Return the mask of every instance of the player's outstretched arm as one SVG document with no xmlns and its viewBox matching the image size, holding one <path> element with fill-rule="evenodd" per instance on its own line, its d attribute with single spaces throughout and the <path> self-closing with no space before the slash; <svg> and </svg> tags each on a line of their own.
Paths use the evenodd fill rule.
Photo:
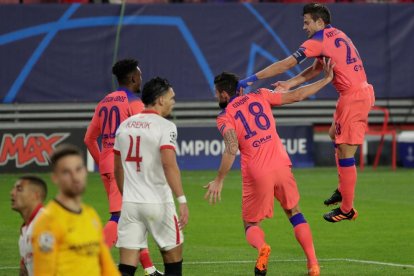
<svg viewBox="0 0 414 276">
<path fill-rule="evenodd" d="M 122 165 L 121 156 L 117 153 L 115 153 L 114 156 L 114 173 L 117 186 L 121 194 L 122 196 L 123 194 L 124 174 L 123 166 Z"/>
<path fill-rule="evenodd" d="M 285 81 L 279 81 L 273 84 L 272 85 L 278 90 L 286 90 L 284 91 L 290 90 L 290 89 L 300 85 L 316 77 L 320 74 L 323 69 L 323 66 L 321 62 L 316 59 L 315 60 L 312 66 L 310 66 L 301 72 L 301 73 L 290 79 Z"/>
<path fill-rule="evenodd" d="M 315 94 L 325 86 L 332 81 L 334 75 L 333 70 L 335 64 L 331 64 L 331 60 L 329 59 L 323 61 L 323 69 L 325 73 L 324 78 L 318 81 L 308 85 L 300 87 L 294 90 L 282 93 L 282 98 L 281 103 L 282 105 L 300 101 L 304 100 L 310 96 Z"/>
<path fill-rule="evenodd" d="M 183 229 L 188 222 L 189 214 L 187 203 L 184 193 L 181 180 L 181 176 L 179 168 L 176 159 L 176 155 L 174 150 L 170 149 L 162 149 L 161 152 L 161 160 L 164 172 L 167 182 L 171 189 L 179 204 L 180 219 L 179 222 L 180 229 Z"/>
<path fill-rule="evenodd" d="M 225 150 L 222 156 L 220 167 L 218 171 L 217 177 L 206 185 L 203 187 L 208 190 L 203 198 L 208 199 L 210 204 L 214 204 L 219 201 L 221 201 L 221 192 L 223 185 L 224 179 L 227 174 L 230 170 L 234 162 L 238 149 L 239 145 L 238 144 L 237 135 L 234 129 L 230 129 L 224 133 Z"/>
<path fill-rule="evenodd" d="M 292 55 L 280 61 L 274 63 L 264 69 L 249 77 L 245 79 L 239 81 L 238 86 L 238 88 L 243 87 L 241 88 L 245 88 L 250 85 L 251 85 L 256 81 L 259 79 L 264 79 L 278 75 L 285 72 L 296 65 L 297 65 L 297 61 Z"/>
</svg>

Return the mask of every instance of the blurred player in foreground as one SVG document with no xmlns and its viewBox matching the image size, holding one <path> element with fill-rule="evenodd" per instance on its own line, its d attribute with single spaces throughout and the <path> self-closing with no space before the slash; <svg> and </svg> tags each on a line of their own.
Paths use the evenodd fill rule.
<svg viewBox="0 0 414 276">
<path fill-rule="evenodd" d="M 106 244 L 110 247 L 114 246 L 117 240 L 117 228 L 120 215 L 122 201 L 122 197 L 118 189 L 114 175 L 114 163 L 113 148 L 116 131 L 121 123 L 127 118 L 140 112 L 145 108 L 138 95 L 140 91 L 142 80 L 142 75 L 137 61 L 133 59 L 125 59 L 117 62 L 112 68 L 112 72 L 117 78 L 119 85 L 117 91 L 110 93 L 102 99 L 96 107 L 94 115 L 85 135 L 84 141 L 88 149 L 98 166 L 102 181 L 106 190 L 109 202 L 109 210 L 111 214 L 111 218 L 104 227 L 104 231 Z M 148 249 L 141 249 L 139 258 L 146 275 L 156 276 L 157 275 L 162 275 L 153 265 Z M 97 142 L 98 136 L 101 136 L 101 151 Z"/>
<path fill-rule="evenodd" d="M 27 175 L 19 178 L 11 191 L 11 206 L 13 210 L 18 212 L 22 217 L 24 222 L 20 230 L 19 245 L 19 250 L 21 258 L 19 276 L 33 275 L 33 256 L 31 238 L 33 230 L 33 226 L 43 209 L 43 203 L 47 195 L 47 185 L 41 178 L 34 176 Z"/>
<path fill-rule="evenodd" d="M 118 241 L 116 246 L 120 248 L 120 260 L 119 269 L 124 276 L 133 276 L 136 271 L 138 250 L 147 247 L 147 234 L 150 232 L 161 251 L 165 269 L 165 275 L 182 276 L 182 252 L 183 234 L 181 230 L 187 224 L 189 215 L 186 198 L 182 187 L 180 171 L 176 159 L 176 150 L 177 129 L 175 124 L 165 119 L 172 111 L 175 101 L 175 94 L 168 81 L 157 77 L 151 80 L 145 84 L 142 95 L 142 100 L 146 108 L 143 112 L 127 119 L 119 126 L 116 136 L 114 149 L 115 157 L 115 176 L 123 197 L 122 210 L 118 230 Z M 177 216 L 172 193 L 176 198 L 179 204 L 179 220 Z"/>
<path fill-rule="evenodd" d="M 299 194 L 294 177 L 291 171 L 291 162 L 278 135 L 271 107 L 283 105 L 303 100 L 317 92 L 331 81 L 333 77 L 333 65 L 328 61 L 324 66 L 325 74 L 324 78 L 312 84 L 304 86 L 292 91 L 273 91 L 263 88 L 244 96 L 236 89 L 239 77 L 229 73 L 223 73 L 215 77 L 216 96 L 220 106 L 223 110 L 217 118 L 217 126 L 224 138 L 225 148 L 217 177 L 211 182 L 205 186 L 208 190 L 204 197 L 213 204 L 221 200 L 221 195 L 224 179 L 231 168 L 238 150 L 241 154 L 242 190 L 242 214 L 247 242 L 258 250 L 258 256 L 255 268 L 255 275 L 266 275 L 269 255 L 271 250 L 270 246 L 265 242 L 264 233 L 260 226 L 262 219 L 273 217 L 274 197 L 278 200 L 294 228 L 296 238 L 302 247 L 307 258 L 308 275 L 319 275 L 320 271 L 314 248 L 312 236 L 310 228 L 299 208 Z"/>
<path fill-rule="evenodd" d="M 335 223 L 344 220 L 355 220 L 358 214 L 353 205 L 357 175 L 354 156 L 359 145 L 363 143 L 368 120 L 368 114 L 375 101 L 374 91 L 372 85 L 368 84 L 362 60 L 354 44 L 345 33 L 331 25 L 331 15 L 329 10 L 325 5 L 314 3 L 303 6 L 303 28 L 306 32 L 309 39 L 305 41 L 295 53 L 285 59 L 271 65 L 259 72 L 239 82 L 239 87 L 245 87 L 257 80 L 272 77 L 282 73 L 309 58 L 316 58 L 312 65 L 296 76 L 286 81 L 276 82 L 276 88 L 288 90 L 312 79 L 319 75 L 322 70 L 322 57 L 329 57 L 335 65 L 333 84 L 339 94 L 339 98 L 337 104 L 329 134 L 335 145 L 335 153 L 339 178 L 338 187 L 330 198 L 323 202 L 327 206 L 337 204 L 342 201 L 340 208 L 334 209 L 323 216 L 325 220 Z"/>
<path fill-rule="evenodd" d="M 33 255 L 33 267 L 34 275 L 72 275 L 80 276 L 85 275 L 92 276 L 105 275 L 110 276 L 119 275 L 108 248 L 105 243 L 100 219 L 94 209 L 82 203 L 82 195 L 86 189 L 87 173 L 82 155 L 78 148 L 71 145 L 61 145 L 55 150 L 50 159 L 52 170 L 52 181 L 57 185 L 58 191 L 56 198 L 49 202 L 35 223 L 32 237 Z"/>
</svg>

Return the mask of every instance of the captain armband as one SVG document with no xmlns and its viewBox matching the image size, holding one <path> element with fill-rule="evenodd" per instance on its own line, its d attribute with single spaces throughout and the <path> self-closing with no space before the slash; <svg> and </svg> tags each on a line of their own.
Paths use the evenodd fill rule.
<svg viewBox="0 0 414 276">
<path fill-rule="evenodd" d="M 300 47 L 297 51 L 292 54 L 292 55 L 296 60 L 298 64 L 300 64 L 307 59 L 307 57 L 304 52 L 306 48 Z"/>
</svg>

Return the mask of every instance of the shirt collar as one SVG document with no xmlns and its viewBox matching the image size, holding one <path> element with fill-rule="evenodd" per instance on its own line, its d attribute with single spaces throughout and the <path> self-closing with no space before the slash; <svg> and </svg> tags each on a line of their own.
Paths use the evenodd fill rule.
<svg viewBox="0 0 414 276">
<path fill-rule="evenodd" d="M 42 203 L 39 203 L 33 211 L 30 216 L 27 224 L 25 223 L 23 223 L 22 227 L 27 226 L 25 225 L 30 225 L 30 224 L 33 220 L 39 211 L 43 206 Z"/>
<path fill-rule="evenodd" d="M 160 114 L 156 111 L 152 109 L 145 109 L 140 113 L 147 114 L 155 114 L 159 115 Z"/>
<path fill-rule="evenodd" d="M 229 100 L 229 103 L 231 103 L 234 99 L 238 97 L 238 95 L 236 95 L 232 96 Z"/>
<path fill-rule="evenodd" d="M 135 95 L 137 94 L 124 87 L 118 87 L 117 91 L 123 91 L 128 95 L 126 96 L 130 99 L 131 98 L 136 98 L 139 96 Z"/>
</svg>

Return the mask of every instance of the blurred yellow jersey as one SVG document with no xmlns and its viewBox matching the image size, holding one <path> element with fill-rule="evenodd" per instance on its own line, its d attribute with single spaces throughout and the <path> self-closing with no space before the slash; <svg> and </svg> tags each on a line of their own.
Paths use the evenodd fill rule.
<svg viewBox="0 0 414 276">
<path fill-rule="evenodd" d="M 61 203 L 56 200 L 52 200 L 35 223 L 32 238 L 34 275 L 72 275 L 81 276 L 86 275 L 90 276 L 99 275 L 120 275 L 116 267 L 107 247 L 104 242 L 101 222 L 97 214 L 94 209 L 86 205 L 82 204 L 82 210 L 78 213 L 74 212 L 64 207 Z"/>
</svg>

